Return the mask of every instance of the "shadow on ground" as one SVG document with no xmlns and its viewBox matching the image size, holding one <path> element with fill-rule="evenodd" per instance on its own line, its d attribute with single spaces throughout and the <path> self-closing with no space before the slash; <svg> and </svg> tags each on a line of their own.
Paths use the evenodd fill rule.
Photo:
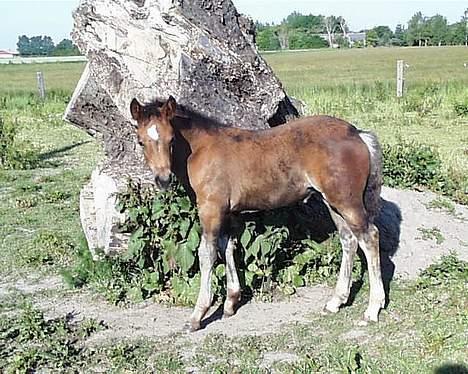
<svg viewBox="0 0 468 374">
<path fill-rule="evenodd" d="M 443 365 L 439 367 L 434 370 L 434 374 L 468 374 L 468 367 L 464 365 L 460 364 L 455 364 L 449 363 Z"/>
<path fill-rule="evenodd" d="M 399 249 L 402 217 L 400 208 L 393 202 L 381 199 L 381 209 L 375 223 L 379 230 L 380 236 L 380 252 L 382 275 L 386 297 L 386 305 L 390 300 L 390 285 L 393 279 L 395 272 L 395 267 L 392 258 Z M 318 242 L 321 242 L 327 239 L 329 235 L 337 230 L 330 216 L 327 208 L 318 198 L 314 202 L 308 205 L 309 216 L 314 218 L 311 223 L 312 239 Z M 353 282 L 349 299 L 346 305 L 351 305 L 360 289 L 362 288 L 365 271 L 367 270 L 367 263 L 364 255 L 360 249 L 358 255 L 363 264 L 360 278 Z"/>
<path fill-rule="evenodd" d="M 318 196 L 313 198 L 305 205 L 303 204 L 290 209 L 295 211 L 291 214 L 279 211 L 273 213 L 275 226 L 286 226 L 294 239 L 302 239 L 306 238 L 303 231 L 297 228 L 299 226 L 307 227 L 310 233 L 309 238 L 319 243 L 324 242 L 337 230 L 329 213 L 328 209 Z M 381 199 L 381 210 L 375 222 L 380 232 L 380 251 L 382 275 L 386 297 L 386 305 L 388 305 L 390 298 L 390 285 L 393 279 L 395 272 L 395 266 L 391 258 L 397 251 L 399 247 L 402 217 L 400 209 L 395 203 Z M 346 305 L 351 306 L 364 283 L 364 276 L 367 269 L 367 263 L 364 255 L 360 249 L 358 255 L 363 265 L 359 279 L 355 280 L 352 285 L 350 295 Z M 216 311 L 203 321 L 202 328 L 223 317 L 222 304 Z M 240 220 L 245 221 L 253 220 L 260 215 L 257 213 L 253 214 L 244 214 Z M 243 295 L 241 303 L 238 308 L 250 301 L 251 295 Z M 244 276 L 242 269 L 244 267 L 239 263 L 239 275 L 242 284 Z M 237 229 L 241 234 L 243 232 L 244 226 L 240 225 Z"/>
<path fill-rule="evenodd" d="M 83 145 L 92 142 L 89 140 L 85 141 L 83 141 L 65 146 L 61 148 L 55 149 L 51 151 L 43 153 L 38 155 L 39 160 L 42 162 L 50 161 L 51 159 L 59 157 L 65 154 L 69 151 L 73 149 Z"/>
</svg>

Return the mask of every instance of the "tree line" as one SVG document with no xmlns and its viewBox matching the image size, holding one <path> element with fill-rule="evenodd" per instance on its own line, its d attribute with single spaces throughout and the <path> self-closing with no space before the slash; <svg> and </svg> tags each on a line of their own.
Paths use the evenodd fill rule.
<svg viewBox="0 0 468 374">
<path fill-rule="evenodd" d="M 256 40 L 259 50 L 300 49 L 307 49 L 333 47 L 396 46 L 430 46 L 453 45 L 468 45 L 468 8 L 459 21 L 450 25 L 445 17 L 438 14 L 430 17 L 424 16 L 421 12 L 417 12 L 408 22 L 406 26 L 402 24 L 397 25 L 394 31 L 387 26 L 382 25 L 366 30 L 361 30 L 357 33 L 351 33 L 346 21 L 343 16 L 304 15 L 294 11 L 278 25 L 257 22 L 257 29 Z"/>
<path fill-rule="evenodd" d="M 23 35 L 18 37 L 17 47 L 18 53 L 22 56 L 71 56 L 80 55 L 78 48 L 74 45 L 72 41 L 68 39 L 63 39 L 56 46 L 50 36 L 34 36 L 30 37 Z"/>
</svg>

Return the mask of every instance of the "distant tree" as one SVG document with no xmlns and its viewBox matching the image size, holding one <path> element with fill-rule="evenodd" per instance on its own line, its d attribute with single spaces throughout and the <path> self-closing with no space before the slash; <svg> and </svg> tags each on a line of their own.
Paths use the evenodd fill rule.
<svg viewBox="0 0 468 374">
<path fill-rule="evenodd" d="M 462 18 L 462 22 L 464 22 L 465 30 L 465 40 L 464 45 L 468 47 L 468 8 L 466 8 L 464 12 L 464 14 Z"/>
<path fill-rule="evenodd" d="M 277 27 L 277 33 L 281 49 L 289 49 L 289 29 L 285 23 L 283 23 Z"/>
<path fill-rule="evenodd" d="M 408 45 L 412 46 L 417 45 L 422 46 L 424 41 L 424 36 L 426 20 L 424 16 L 423 16 L 421 12 L 417 12 L 410 20 L 408 23 L 408 27 L 406 35 Z"/>
<path fill-rule="evenodd" d="M 72 41 L 68 39 L 63 39 L 62 41 L 57 44 L 52 52 L 52 55 L 57 56 L 75 56 L 80 55 L 78 48 L 74 45 Z"/>
<path fill-rule="evenodd" d="M 17 48 L 18 52 L 23 56 L 28 56 L 32 55 L 31 43 L 30 38 L 25 35 L 23 35 L 18 37 Z"/>
<path fill-rule="evenodd" d="M 268 23 L 264 24 L 263 23 L 259 21 L 255 21 L 255 29 L 257 33 L 263 31 L 265 29 L 270 27 L 270 25 Z"/>
<path fill-rule="evenodd" d="M 328 42 L 318 35 L 314 35 L 303 30 L 293 30 L 289 36 L 289 49 L 311 49 L 324 48 L 328 47 Z"/>
<path fill-rule="evenodd" d="M 24 35 L 18 38 L 17 48 L 20 55 L 29 56 L 33 55 L 40 56 L 45 56 L 50 55 L 54 48 L 54 44 L 52 38 L 48 36 L 34 36 L 30 38 Z"/>
<path fill-rule="evenodd" d="M 398 24 L 395 29 L 394 35 L 392 39 L 390 40 L 390 44 L 396 46 L 402 46 L 406 44 L 406 31 L 403 25 L 402 24 Z"/>
<path fill-rule="evenodd" d="M 371 46 L 375 47 L 378 45 L 379 39 L 377 32 L 375 29 L 370 29 L 366 34 L 366 42 L 368 46 Z"/>
<path fill-rule="evenodd" d="M 375 39 L 375 33 L 377 36 L 377 41 L 372 40 L 372 43 L 376 44 L 373 46 L 385 46 L 390 44 L 390 41 L 393 37 L 393 33 L 389 27 L 387 26 L 377 26 L 370 30 L 376 32 L 371 34 L 371 39 Z"/>
<path fill-rule="evenodd" d="M 329 16 L 324 19 L 325 30 L 327 34 L 329 46 L 332 47 L 334 43 L 335 35 L 336 28 L 339 27 L 339 22 L 337 17 L 333 16 Z"/>
<path fill-rule="evenodd" d="M 349 28 L 345 19 L 341 16 L 340 15 L 337 19 L 337 22 L 341 30 L 342 34 L 342 39 L 337 43 L 341 46 L 339 47 L 349 47 L 349 41 L 348 36 Z"/>
<path fill-rule="evenodd" d="M 323 32 L 323 28 L 324 17 L 320 15 L 316 16 L 311 14 L 307 15 L 302 14 L 297 12 L 292 12 L 284 21 L 283 19 L 283 24 L 286 24 L 289 29 L 303 29 L 315 33 L 319 33 Z"/>
<path fill-rule="evenodd" d="M 278 36 L 275 32 L 272 27 L 267 27 L 269 28 L 265 28 L 257 33 L 256 41 L 257 45 L 260 50 L 277 50 L 281 48 L 280 43 Z"/>
<path fill-rule="evenodd" d="M 461 21 L 453 24 L 448 27 L 448 44 L 453 45 L 462 45 L 466 43 L 466 31 L 467 33 L 466 25 L 465 21 Z"/>
<path fill-rule="evenodd" d="M 430 37 L 431 45 L 436 45 L 440 46 L 447 43 L 449 32 L 448 24 L 446 18 L 440 15 L 436 15 L 430 18 L 426 21 L 429 37 Z"/>
</svg>

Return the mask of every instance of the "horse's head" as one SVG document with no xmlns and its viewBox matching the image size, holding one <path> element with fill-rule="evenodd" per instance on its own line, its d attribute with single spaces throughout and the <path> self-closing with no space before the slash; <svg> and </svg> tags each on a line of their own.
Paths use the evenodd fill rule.
<svg viewBox="0 0 468 374">
<path fill-rule="evenodd" d="M 174 130 L 170 121 L 174 117 L 176 109 L 176 101 L 171 95 L 166 103 L 157 110 L 153 109 L 149 110 L 144 107 L 135 99 L 132 100 L 130 107 L 132 118 L 138 122 L 137 133 L 139 144 L 143 146 L 144 154 L 147 163 L 154 175 L 157 186 L 162 189 L 166 189 L 170 184 L 172 172 L 171 164 L 172 160 L 172 147 L 174 140 Z"/>
</svg>

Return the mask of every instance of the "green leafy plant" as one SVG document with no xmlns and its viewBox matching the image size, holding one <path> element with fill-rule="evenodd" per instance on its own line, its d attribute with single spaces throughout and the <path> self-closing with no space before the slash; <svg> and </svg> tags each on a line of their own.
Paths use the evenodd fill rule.
<svg viewBox="0 0 468 374">
<path fill-rule="evenodd" d="M 450 196 L 460 203 L 467 203 L 468 181 L 465 176 L 450 170 L 444 170 L 442 161 L 437 151 L 431 146 L 413 141 L 407 141 L 400 138 L 393 144 L 383 144 L 383 174 L 384 184 L 390 187 L 417 188 L 426 188 Z"/>
<path fill-rule="evenodd" d="M 431 85 L 415 91 L 406 97 L 404 103 L 404 107 L 405 111 L 410 112 L 416 112 L 420 117 L 426 116 L 433 113 L 435 109 L 439 108 L 442 102 L 442 96 L 440 92 L 440 88 L 436 85 Z"/>
<path fill-rule="evenodd" d="M 438 244 L 442 244 L 445 240 L 445 239 L 440 231 L 440 229 L 436 227 L 429 228 L 419 227 L 418 230 L 422 235 L 421 239 L 426 240 L 435 240 L 437 245 Z"/>
<path fill-rule="evenodd" d="M 122 227 L 123 231 L 132 233 L 126 253 L 119 257 L 93 261 L 87 250 L 83 248 L 79 255 L 81 259 L 73 270 L 65 273 L 69 283 L 76 286 L 91 284 L 98 290 L 103 292 L 110 301 L 115 303 L 127 300 L 138 301 L 153 296 L 162 300 L 185 305 L 195 304 L 200 284 L 197 250 L 200 242 L 201 230 L 196 209 L 181 186 L 175 183 L 168 192 L 155 192 L 152 188 L 144 187 L 139 183 L 130 181 L 127 191 L 119 196 L 118 209 L 126 214 L 127 219 Z M 306 214 L 298 206 L 270 212 L 248 215 L 238 235 L 237 263 L 244 292 L 269 297 L 276 290 L 281 290 L 288 294 L 293 293 L 296 287 L 302 286 L 315 279 L 336 274 L 340 259 L 340 246 L 320 245 L 309 239 Z M 225 268 L 221 260 L 215 267 L 212 279 L 212 286 L 216 294 L 225 295 Z M 315 273 L 315 278 L 309 275 Z"/>
<path fill-rule="evenodd" d="M 46 319 L 41 311 L 34 307 L 30 303 L 26 303 L 21 306 L 20 314 L 0 318 L 0 372 L 35 372 L 40 368 L 50 372 L 62 371 L 71 366 L 78 364 L 83 353 L 82 341 L 92 334 L 105 328 L 104 324 L 88 319 L 80 323 L 74 323 L 67 317 L 52 319 Z"/>
<path fill-rule="evenodd" d="M 432 147 L 412 141 L 405 141 L 400 139 L 397 143 L 391 145 L 387 144 L 383 144 L 383 168 L 384 182 L 387 186 L 394 187 L 405 187 L 407 188 L 419 186 L 434 186 L 440 178 L 442 180 L 442 162 L 438 154 Z"/>
<path fill-rule="evenodd" d="M 417 285 L 420 288 L 425 288 L 446 282 L 455 281 L 461 281 L 468 282 L 468 262 L 460 260 L 455 252 L 452 252 L 448 255 L 442 256 L 438 262 L 431 265 L 420 273 Z"/>
<path fill-rule="evenodd" d="M 18 124 L 7 121 L 6 123 L 0 116 L 0 168 L 9 169 L 31 169 L 38 165 L 38 157 L 36 153 L 28 142 L 18 142 L 16 139 Z"/>
<path fill-rule="evenodd" d="M 454 112 L 455 112 L 457 116 L 461 117 L 465 117 L 468 116 L 468 95 L 467 93 L 464 97 L 458 98 L 454 100 L 452 104 Z"/>
</svg>

